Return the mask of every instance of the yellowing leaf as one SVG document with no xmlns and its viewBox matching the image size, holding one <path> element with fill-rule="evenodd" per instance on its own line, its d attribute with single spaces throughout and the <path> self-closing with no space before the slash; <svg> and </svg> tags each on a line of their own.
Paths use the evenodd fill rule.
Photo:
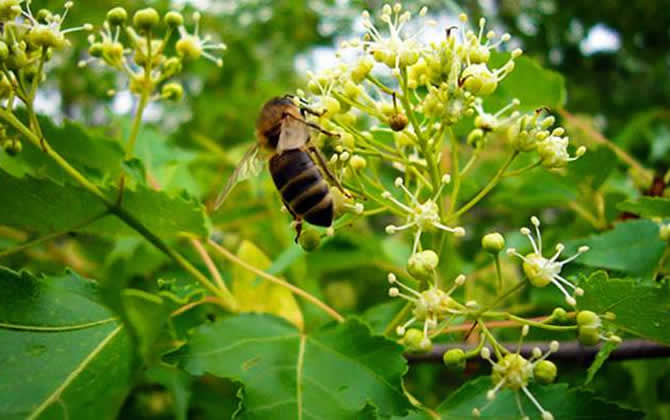
<svg viewBox="0 0 670 420">
<path fill-rule="evenodd" d="M 245 312 L 270 313 L 284 318 L 302 330 L 304 323 L 300 307 L 290 291 L 259 277 L 245 269 L 236 265 L 232 271 L 232 292 L 240 306 L 240 311 Z M 257 247 L 249 241 L 243 241 L 236 255 L 242 260 L 261 270 L 267 270 L 271 265 L 270 259 Z"/>
</svg>

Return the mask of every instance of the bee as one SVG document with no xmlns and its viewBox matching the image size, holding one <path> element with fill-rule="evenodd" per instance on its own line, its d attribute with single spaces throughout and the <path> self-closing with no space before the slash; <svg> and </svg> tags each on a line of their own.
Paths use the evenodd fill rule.
<svg viewBox="0 0 670 420">
<path fill-rule="evenodd" d="M 310 142 L 312 130 L 316 130 L 334 138 L 340 135 L 325 130 L 316 124 L 306 120 L 306 114 L 320 116 L 321 114 L 302 105 L 297 105 L 295 97 L 291 95 L 272 98 L 264 104 L 257 120 L 256 127 L 257 142 L 247 151 L 222 190 L 215 203 L 215 209 L 219 208 L 235 185 L 244 179 L 261 171 L 263 159 L 261 155 L 269 153 L 269 170 L 275 185 L 286 208 L 294 218 L 297 242 L 301 233 L 303 220 L 313 225 L 325 227 L 331 226 L 334 215 L 334 203 L 326 177 L 347 197 L 351 197 L 345 190 L 329 169 L 324 158 L 319 149 Z"/>
</svg>

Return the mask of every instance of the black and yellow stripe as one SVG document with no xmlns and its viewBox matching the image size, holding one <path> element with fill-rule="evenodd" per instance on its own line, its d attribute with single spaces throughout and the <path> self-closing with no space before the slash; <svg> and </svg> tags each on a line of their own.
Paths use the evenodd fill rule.
<svg viewBox="0 0 670 420">
<path fill-rule="evenodd" d="M 293 214 L 314 225 L 327 227 L 332 224 L 333 216 L 333 204 L 328 185 L 325 181 L 318 167 L 307 152 L 301 149 L 292 149 L 273 156 L 270 160 L 269 169 L 276 187 L 280 193 L 285 204 Z"/>
</svg>

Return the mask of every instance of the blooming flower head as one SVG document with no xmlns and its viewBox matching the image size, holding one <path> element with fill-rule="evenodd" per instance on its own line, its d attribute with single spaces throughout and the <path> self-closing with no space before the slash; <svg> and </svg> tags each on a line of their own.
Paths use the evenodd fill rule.
<svg viewBox="0 0 670 420">
<path fill-rule="evenodd" d="M 566 166 L 570 162 L 576 160 L 586 152 L 586 148 L 584 146 L 580 146 L 577 150 L 575 156 L 571 157 L 567 151 L 567 147 L 569 142 L 567 136 L 564 136 L 565 132 L 564 128 L 558 127 L 552 131 L 550 135 L 537 144 L 537 151 L 542 160 L 542 165 L 548 168 L 557 168 Z"/>
<path fill-rule="evenodd" d="M 522 329 L 522 332 L 516 352 L 504 354 L 496 349 L 496 359 L 494 363 L 489 347 L 484 347 L 481 351 L 481 357 L 489 362 L 493 368 L 491 377 L 494 387 L 487 392 L 488 403 L 483 407 L 473 409 L 473 415 L 478 417 L 495 399 L 499 391 L 507 389 L 515 393 L 517 406 L 522 416 L 526 418 L 521 402 L 521 391 L 535 406 L 540 412 L 543 420 L 553 420 L 553 416 L 549 411 L 545 410 L 539 402 L 528 389 L 528 384 L 532 381 L 544 383 L 550 383 L 554 381 L 556 373 L 556 366 L 551 362 L 544 360 L 551 354 L 558 350 L 560 344 L 556 341 L 552 341 L 547 352 L 543 354 L 540 348 L 534 348 L 530 360 L 520 355 L 522 339 L 528 334 L 529 328 L 526 324 Z"/>
<path fill-rule="evenodd" d="M 407 10 L 403 11 L 403 4 L 397 3 L 392 6 L 388 4 L 384 5 L 379 19 L 388 26 L 388 36 L 384 35 L 382 30 L 376 27 L 372 21 L 369 12 L 364 11 L 362 16 L 363 20 L 363 25 L 367 32 L 361 44 L 370 52 L 376 61 L 383 63 L 393 69 L 397 69 L 415 64 L 424 48 L 418 39 L 424 30 L 423 26 L 413 34 L 407 33 L 405 27 L 413 15 Z M 420 10 L 419 15 L 424 16 L 428 9 L 424 7 Z"/>
<path fill-rule="evenodd" d="M 560 275 L 563 266 L 579 257 L 590 249 L 586 246 L 579 247 L 577 253 L 570 257 L 562 261 L 558 261 L 558 259 L 564 249 L 564 245 L 560 243 L 556 245 L 556 252 L 551 258 L 547 258 L 542 255 L 543 249 L 542 239 L 539 227 L 540 223 L 539 219 L 533 215 L 531 222 L 534 226 L 536 235 L 536 239 L 534 239 L 530 229 L 526 227 L 521 228 L 521 233 L 528 238 L 534 251 L 524 256 L 520 254 L 513 247 L 507 250 L 508 255 L 514 255 L 522 259 L 524 272 L 533 286 L 540 287 L 544 287 L 551 283 L 555 285 L 564 295 L 567 303 L 572 306 L 576 306 L 576 301 L 573 295 L 569 294 L 564 286 L 571 288 L 576 296 L 584 295 L 583 289 L 577 287 Z"/>
<path fill-rule="evenodd" d="M 48 48 L 61 49 L 67 46 L 68 42 L 65 36 L 68 33 L 84 30 L 91 31 L 93 28 L 91 24 L 85 24 L 81 26 L 65 29 L 61 28 L 67 16 L 69 9 L 73 7 L 74 1 L 67 1 L 64 5 L 64 11 L 62 15 L 57 14 L 53 14 L 45 10 L 40 12 L 36 18 L 30 8 L 31 0 L 26 1 L 26 2 L 26 10 L 21 12 L 28 22 L 30 30 L 27 36 L 27 40 L 33 45 L 38 48 Z"/>
<path fill-rule="evenodd" d="M 508 113 L 520 104 L 519 100 L 515 98 L 508 104 L 493 114 L 487 112 L 483 109 L 483 105 L 481 99 L 479 99 L 474 103 L 473 107 L 477 113 L 477 117 L 475 117 L 475 126 L 479 129 L 486 131 L 495 131 L 510 124 L 510 123 L 519 118 L 519 113 L 516 111 Z"/>
<path fill-rule="evenodd" d="M 403 178 L 398 177 L 395 181 L 395 186 L 401 189 L 410 200 L 409 204 L 406 204 L 397 199 L 388 191 L 384 191 L 382 197 L 389 200 L 406 214 L 406 223 L 400 226 L 390 225 L 386 226 L 386 231 L 390 234 L 409 229 L 416 229 L 412 254 L 416 253 L 420 240 L 421 234 L 428 230 L 437 229 L 453 233 L 457 236 L 465 236 L 465 229 L 462 227 L 450 227 L 445 225 L 441 222 L 437 202 L 444 186 L 450 182 L 450 177 L 446 174 L 442 180 L 440 187 L 430 199 L 422 202 L 413 194 L 409 190 L 404 184 Z"/>
<path fill-rule="evenodd" d="M 426 290 L 420 292 L 398 281 L 395 275 L 391 273 L 388 276 L 388 281 L 392 286 L 389 290 L 389 296 L 394 297 L 399 297 L 408 301 L 414 305 L 412 317 L 396 329 L 398 335 L 403 336 L 411 325 L 418 321 L 423 322 L 423 339 L 421 347 L 425 348 L 428 347 L 430 342 L 429 333 L 437 329 L 440 322 L 451 319 L 454 315 L 463 314 L 463 306 L 450 297 L 453 292 L 460 286 L 464 284 L 466 279 L 464 275 L 459 275 L 454 281 L 454 286 L 446 292 L 433 285 Z"/>
<path fill-rule="evenodd" d="M 226 49 L 225 43 L 214 43 L 208 35 L 201 38 L 199 31 L 199 26 L 201 17 L 200 13 L 196 12 L 192 15 L 195 23 L 195 28 L 192 34 L 188 33 L 183 25 L 179 26 L 178 30 L 181 38 L 176 44 L 176 49 L 179 55 L 185 59 L 193 61 L 198 59 L 202 56 L 215 63 L 220 67 L 223 65 L 223 60 L 210 53 L 210 51 L 222 51 Z"/>
</svg>

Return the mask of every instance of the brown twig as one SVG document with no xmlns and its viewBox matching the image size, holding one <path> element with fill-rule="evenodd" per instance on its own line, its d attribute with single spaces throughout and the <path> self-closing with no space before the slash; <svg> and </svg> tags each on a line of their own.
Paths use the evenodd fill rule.
<svg viewBox="0 0 670 420">
<path fill-rule="evenodd" d="M 637 339 L 624 341 L 612 352 L 608 360 L 649 359 L 653 358 L 670 357 L 670 347 L 662 344 L 646 340 Z M 575 362 L 588 363 L 596 356 L 602 345 L 587 347 L 576 341 L 561 342 L 559 350 L 551 354 L 550 359 Z M 446 351 L 457 348 L 466 351 L 471 350 L 477 346 L 457 343 L 435 345 L 431 351 L 423 354 L 406 354 L 407 360 L 411 363 L 438 363 L 442 361 L 442 356 Z M 538 347 L 545 353 L 549 350 L 550 342 L 529 342 L 522 345 L 520 354 L 525 357 L 531 357 L 533 348 Z M 499 343 L 512 352 L 516 351 L 518 343 Z"/>
</svg>

